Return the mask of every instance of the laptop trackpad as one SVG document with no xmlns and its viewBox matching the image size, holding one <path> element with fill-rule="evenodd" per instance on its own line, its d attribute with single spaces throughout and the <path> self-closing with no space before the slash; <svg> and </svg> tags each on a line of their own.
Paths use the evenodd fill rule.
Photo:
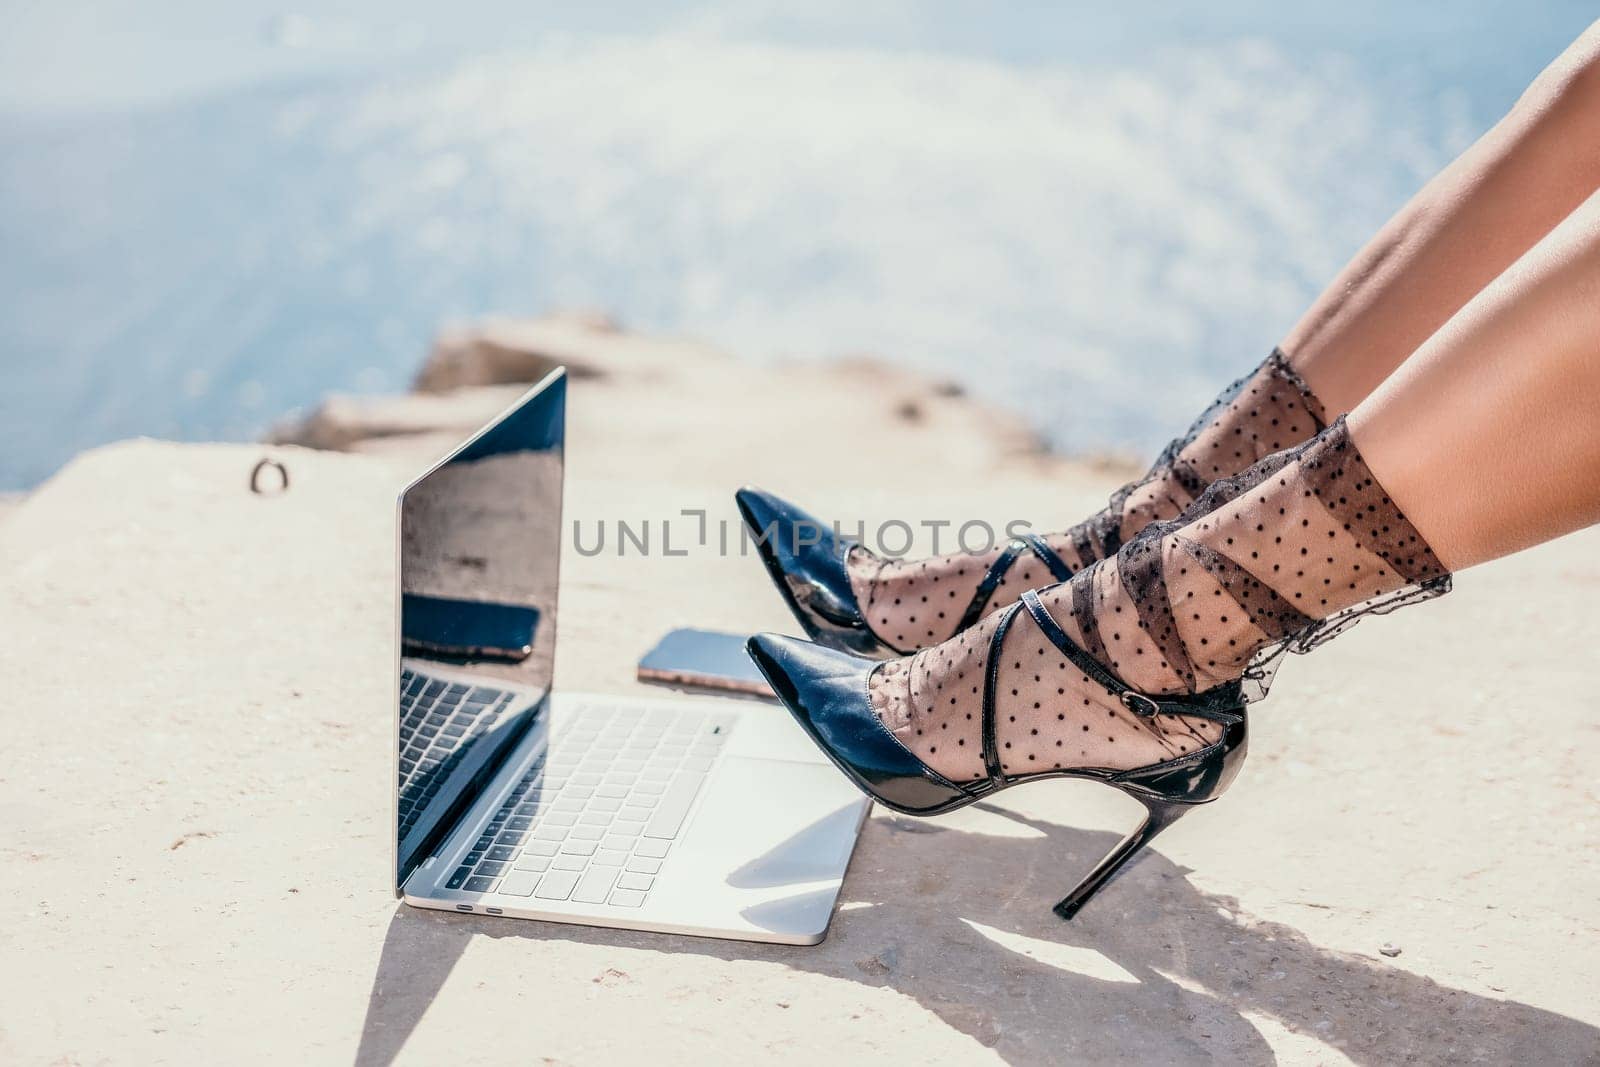
<svg viewBox="0 0 1600 1067">
<path fill-rule="evenodd" d="M 736 757 L 724 758 L 708 785 L 707 793 L 689 829 L 684 851 L 705 860 L 709 867 L 725 872 L 722 881 L 731 888 L 751 890 L 803 885 L 842 877 L 868 802 L 833 766 Z"/>
</svg>

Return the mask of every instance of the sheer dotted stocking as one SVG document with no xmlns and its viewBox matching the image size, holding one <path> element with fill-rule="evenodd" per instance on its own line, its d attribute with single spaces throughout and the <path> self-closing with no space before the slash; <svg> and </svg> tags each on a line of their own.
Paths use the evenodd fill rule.
<svg viewBox="0 0 1600 1067">
<path fill-rule="evenodd" d="M 1202 415 L 1183 438 L 1173 442 L 1145 477 L 1115 493 L 1106 509 L 1064 532 L 1044 535 L 1045 542 L 1075 571 L 1111 554 L 1152 522 L 1177 517 L 1214 481 L 1239 473 L 1262 458 L 1304 441 L 1323 427 L 1321 405 L 1277 350 L 1249 376 L 1234 383 Z M 852 588 L 869 625 L 882 640 L 904 651 L 927 647 L 952 637 L 1003 545 L 980 554 L 965 552 L 915 561 L 886 560 L 858 545 L 847 560 Z M 1044 563 L 1029 551 L 1017 558 L 988 597 L 982 612 L 994 611 L 1017 600 L 1023 592 L 1056 580 Z"/>
<path fill-rule="evenodd" d="M 1201 692 L 1241 678 L 1255 655 L 1270 646 L 1311 635 L 1323 621 L 1362 611 L 1446 575 L 1446 570 L 1362 462 L 1341 420 L 1312 440 L 1213 485 L 1180 520 L 1155 524 L 1111 556 L 1040 592 L 1041 603 L 1072 640 L 1134 690 L 1155 695 Z M 1004 773 L 1017 774 L 1073 767 L 1128 769 L 1173 758 L 1217 740 L 1221 726 L 1206 719 L 1169 714 L 1141 717 L 1061 655 L 1026 612 L 1017 615 L 1002 641 L 996 677 L 996 738 Z M 955 638 L 879 668 L 868 682 L 871 699 L 882 720 L 920 759 L 956 782 L 982 778 L 982 697 L 993 635 L 1002 618 L 997 613 Z"/>
<path fill-rule="evenodd" d="M 919 649 L 947 639 L 955 633 L 987 571 L 1006 548 L 1000 545 L 982 553 L 960 553 L 914 561 L 886 560 L 857 545 L 847 561 L 853 589 L 867 621 L 879 637 L 901 650 Z M 1045 563 L 1031 552 L 1025 552 L 1005 571 L 988 600 L 986 611 L 1014 602 L 1024 592 L 1056 581 Z M 1042 539 L 1074 570 L 1083 565 L 1068 534 L 1051 534 Z"/>
</svg>

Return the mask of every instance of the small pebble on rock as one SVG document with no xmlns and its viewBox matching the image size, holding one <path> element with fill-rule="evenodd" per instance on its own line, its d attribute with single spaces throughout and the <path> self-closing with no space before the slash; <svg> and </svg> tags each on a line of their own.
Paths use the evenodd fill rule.
<svg viewBox="0 0 1600 1067">
<path fill-rule="evenodd" d="M 1379 950 L 1381 954 L 1387 957 L 1396 957 L 1400 955 L 1402 951 L 1400 947 L 1390 943 L 1385 943 Z"/>
</svg>

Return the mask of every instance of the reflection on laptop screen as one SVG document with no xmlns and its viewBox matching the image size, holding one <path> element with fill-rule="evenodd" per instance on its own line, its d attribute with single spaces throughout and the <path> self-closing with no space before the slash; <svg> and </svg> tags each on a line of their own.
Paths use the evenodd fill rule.
<svg viewBox="0 0 1600 1067">
<path fill-rule="evenodd" d="M 540 710 L 551 683 L 555 635 L 563 462 L 565 378 L 558 370 L 514 407 L 404 492 L 400 508 L 400 688 L 397 745 L 398 781 L 397 886 L 423 858 L 455 813 L 470 801 Z"/>
</svg>

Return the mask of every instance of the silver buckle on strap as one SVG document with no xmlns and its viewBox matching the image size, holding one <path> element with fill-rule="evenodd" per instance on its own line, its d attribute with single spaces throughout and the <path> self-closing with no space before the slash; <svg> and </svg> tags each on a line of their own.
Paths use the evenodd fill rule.
<svg viewBox="0 0 1600 1067">
<path fill-rule="evenodd" d="M 1153 699 L 1141 693 L 1129 690 L 1122 693 L 1120 697 L 1121 701 L 1125 707 L 1137 716 L 1145 718 L 1152 718 L 1160 712 L 1160 705 Z"/>
</svg>

